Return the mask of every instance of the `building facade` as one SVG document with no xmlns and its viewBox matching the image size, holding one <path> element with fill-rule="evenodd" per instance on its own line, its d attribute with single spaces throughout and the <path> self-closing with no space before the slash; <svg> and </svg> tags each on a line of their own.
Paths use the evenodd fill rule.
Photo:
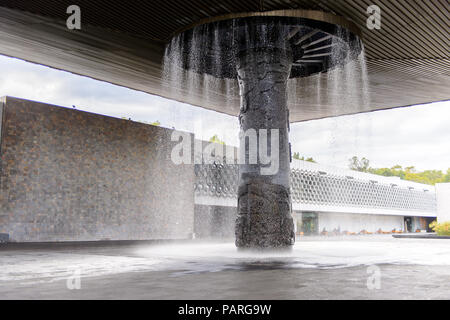
<svg viewBox="0 0 450 320">
<path fill-rule="evenodd" d="M 298 234 L 337 234 L 402 232 L 426 231 L 430 222 L 436 219 L 436 200 L 435 187 L 403 180 L 397 177 L 387 177 L 303 161 L 293 159 L 291 166 L 291 189 L 292 207 Z M 196 182 L 195 186 L 196 198 L 196 204 L 232 207 L 237 207 L 236 192 L 238 165 L 217 163 L 208 165 L 196 165 Z"/>
</svg>

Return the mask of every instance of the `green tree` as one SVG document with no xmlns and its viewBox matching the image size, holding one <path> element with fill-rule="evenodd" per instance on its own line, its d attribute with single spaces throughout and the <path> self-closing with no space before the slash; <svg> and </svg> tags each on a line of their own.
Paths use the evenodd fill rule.
<svg viewBox="0 0 450 320">
<path fill-rule="evenodd" d="M 349 160 L 349 168 L 353 170 L 363 172 L 367 172 L 369 168 L 370 162 L 369 160 L 363 157 L 364 158 L 360 159 L 356 156 L 354 156 L 350 159 Z"/>
<path fill-rule="evenodd" d="M 209 140 L 209 142 L 216 143 L 224 145 L 226 143 L 224 142 L 223 141 L 219 139 L 217 134 L 213 135 Z"/>
<path fill-rule="evenodd" d="M 158 120 L 153 122 L 149 122 L 144 120 L 136 120 L 136 122 L 142 123 L 155 126 L 160 126 L 160 122 Z M 127 119 L 124 117 L 122 117 L 122 119 Z"/>
<path fill-rule="evenodd" d="M 404 168 L 400 165 L 396 165 L 390 168 L 373 168 L 369 166 L 370 162 L 367 158 L 363 158 L 360 160 L 355 156 L 349 159 L 349 168 L 353 170 L 371 173 L 383 176 L 396 176 L 404 180 L 412 181 L 420 183 L 433 185 L 437 183 L 450 182 L 450 168 L 448 169 L 446 175 L 440 170 L 429 170 L 419 171 L 413 166 L 409 166 Z"/>
<path fill-rule="evenodd" d="M 445 175 L 443 183 L 444 182 L 450 182 L 450 167 L 447 171 L 446 175 Z"/>
<path fill-rule="evenodd" d="M 293 157 L 293 159 L 307 161 L 307 162 L 318 163 L 311 157 L 305 158 L 303 155 L 301 158 L 299 152 L 294 152 Z"/>
</svg>

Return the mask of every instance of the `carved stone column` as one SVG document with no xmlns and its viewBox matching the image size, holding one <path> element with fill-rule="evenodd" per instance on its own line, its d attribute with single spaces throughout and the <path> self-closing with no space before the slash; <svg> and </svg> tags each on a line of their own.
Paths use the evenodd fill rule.
<svg viewBox="0 0 450 320">
<path fill-rule="evenodd" d="M 237 65 L 241 99 L 241 106 L 239 118 L 241 130 L 241 150 L 245 150 L 246 156 L 245 165 L 242 158 L 239 168 L 238 211 L 235 230 L 237 247 L 262 248 L 289 247 L 294 244 L 295 238 L 293 220 L 291 213 L 291 206 L 289 182 L 290 168 L 290 147 L 288 138 L 289 124 L 289 116 L 287 106 L 287 85 L 292 63 L 292 54 L 289 50 L 273 48 L 253 48 L 240 53 Z M 267 129 L 267 153 L 278 160 L 278 170 L 270 174 L 263 174 L 261 170 L 275 164 L 263 164 L 259 156 L 261 143 L 266 143 L 261 137 L 261 129 Z M 249 139 L 242 140 L 242 136 L 249 130 L 255 129 L 259 144 L 255 147 L 258 154 L 258 163 L 249 165 Z M 271 138 L 277 137 L 271 135 L 271 129 L 278 129 L 279 150 L 271 150 Z"/>
</svg>

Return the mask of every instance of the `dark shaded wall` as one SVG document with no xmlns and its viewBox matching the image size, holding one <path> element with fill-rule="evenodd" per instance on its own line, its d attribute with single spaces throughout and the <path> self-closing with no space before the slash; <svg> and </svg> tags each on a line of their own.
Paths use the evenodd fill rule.
<svg viewBox="0 0 450 320">
<path fill-rule="evenodd" d="M 194 218 L 194 193 L 193 188 L 194 174 L 193 165 L 174 165 L 170 158 L 172 148 L 177 142 L 171 142 L 172 130 L 163 128 L 10 97 L 5 97 L 3 105 L 1 152 L 0 199 L 0 233 L 9 233 L 11 241 L 43 241 L 151 239 L 186 238 L 193 232 Z"/>
</svg>

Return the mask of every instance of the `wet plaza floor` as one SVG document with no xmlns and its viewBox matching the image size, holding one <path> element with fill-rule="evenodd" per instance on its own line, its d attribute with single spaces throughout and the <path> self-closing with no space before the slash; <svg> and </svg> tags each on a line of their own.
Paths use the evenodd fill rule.
<svg viewBox="0 0 450 320">
<path fill-rule="evenodd" d="M 61 245 L 42 244 L 36 245 L 10 244 L 0 246 L 0 299 L 450 299 L 450 241 L 437 239 L 395 239 L 389 235 L 338 237 L 306 237 L 299 239 L 290 252 L 238 252 L 232 242 L 197 241 L 170 243 L 141 242 L 137 243 L 100 243 Z"/>
</svg>

